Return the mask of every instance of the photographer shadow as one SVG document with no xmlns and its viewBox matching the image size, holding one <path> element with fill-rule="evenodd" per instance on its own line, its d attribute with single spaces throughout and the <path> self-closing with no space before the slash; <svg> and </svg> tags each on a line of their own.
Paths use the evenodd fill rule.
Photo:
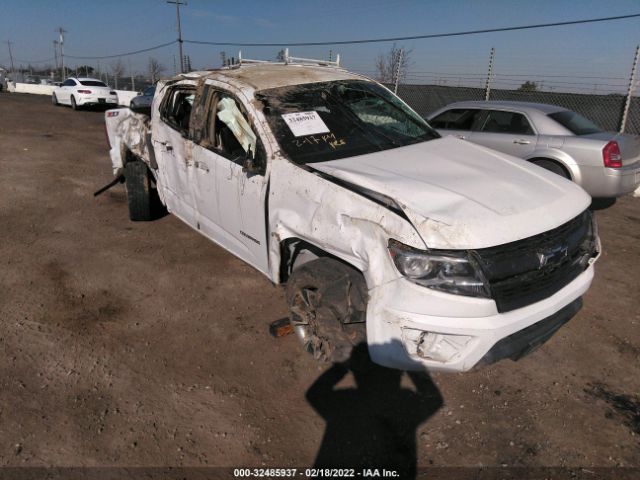
<svg viewBox="0 0 640 480">
<path fill-rule="evenodd" d="M 434 414 L 443 404 L 442 396 L 425 371 L 401 371 L 380 366 L 371 361 L 366 344 L 362 343 L 355 347 L 349 360 L 343 363 L 335 363 L 316 380 L 306 393 L 306 398 L 311 405 L 326 421 L 326 430 L 314 466 L 318 468 L 354 468 L 356 475 L 364 469 L 395 470 L 400 478 L 416 478 L 416 431 L 418 426 Z M 351 370 L 356 384 L 356 388 L 334 388 Z M 406 372 L 416 390 L 402 388 L 401 383 L 402 377 Z M 387 345 L 373 348 L 398 348 L 402 345 Z"/>
</svg>

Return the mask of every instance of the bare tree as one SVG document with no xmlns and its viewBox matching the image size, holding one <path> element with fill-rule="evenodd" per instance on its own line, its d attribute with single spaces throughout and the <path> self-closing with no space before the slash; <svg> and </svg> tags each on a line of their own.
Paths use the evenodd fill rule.
<svg viewBox="0 0 640 480">
<path fill-rule="evenodd" d="M 119 78 L 123 76 L 125 71 L 125 67 L 124 64 L 120 58 L 119 57 L 116 61 L 111 64 L 111 71 L 114 77 L 115 87 L 116 91 L 118 88 L 118 82 Z"/>
<path fill-rule="evenodd" d="M 148 67 L 149 75 L 152 84 L 155 84 L 165 70 L 165 68 L 155 57 L 149 57 Z"/>
<path fill-rule="evenodd" d="M 390 50 L 384 54 L 379 54 L 376 59 L 375 68 L 376 68 L 377 80 L 383 83 L 393 83 L 398 73 L 400 82 L 405 79 L 411 64 L 410 55 L 414 49 L 406 49 L 403 47 L 398 47 L 394 44 Z"/>
</svg>

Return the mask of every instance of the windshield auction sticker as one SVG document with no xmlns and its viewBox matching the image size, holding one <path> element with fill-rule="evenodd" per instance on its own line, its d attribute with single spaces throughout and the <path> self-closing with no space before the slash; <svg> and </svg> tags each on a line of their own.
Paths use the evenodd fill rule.
<svg viewBox="0 0 640 480">
<path fill-rule="evenodd" d="M 282 117 L 289 127 L 295 137 L 326 133 L 330 131 L 325 124 L 316 111 L 309 111 L 307 112 L 300 112 L 285 114 L 282 115 Z"/>
</svg>

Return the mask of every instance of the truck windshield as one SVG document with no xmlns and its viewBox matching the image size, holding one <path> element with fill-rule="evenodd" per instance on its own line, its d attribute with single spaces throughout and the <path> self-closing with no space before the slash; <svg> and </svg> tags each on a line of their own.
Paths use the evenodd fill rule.
<svg viewBox="0 0 640 480">
<path fill-rule="evenodd" d="M 260 91 L 255 95 L 264 105 L 263 111 L 272 130 L 283 151 L 295 163 L 304 164 L 328 161 L 390 149 L 439 138 L 439 134 L 388 90 L 372 82 L 356 80 L 317 83 L 276 88 Z"/>
</svg>

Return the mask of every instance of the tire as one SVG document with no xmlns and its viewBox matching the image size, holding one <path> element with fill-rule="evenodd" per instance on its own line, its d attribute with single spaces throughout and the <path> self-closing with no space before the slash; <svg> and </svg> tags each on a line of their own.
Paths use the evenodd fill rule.
<svg viewBox="0 0 640 480">
<path fill-rule="evenodd" d="M 286 295 L 289 311 L 290 322 L 304 349 L 313 355 L 316 360 L 323 362 L 344 362 L 349 358 L 354 347 L 359 344 L 366 341 L 366 329 L 365 318 L 368 295 L 365 281 L 360 272 L 334 259 L 328 258 L 320 258 L 305 264 L 294 270 L 288 281 Z"/>
<path fill-rule="evenodd" d="M 74 97 L 75 96 L 71 96 L 70 100 L 71 102 L 71 108 L 74 110 L 79 110 L 79 106 L 78 106 Z"/>
<path fill-rule="evenodd" d="M 540 160 L 534 160 L 532 163 L 556 174 L 564 178 L 571 180 L 570 176 L 566 169 L 561 165 L 551 160 L 542 159 Z"/>
<path fill-rule="evenodd" d="M 58 106 L 60 105 L 57 99 L 57 97 L 54 92 L 52 95 L 52 103 L 54 106 Z"/>
<path fill-rule="evenodd" d="M 151 184 L 148 170 L 146 164 L 141 161 L 133 161 L 125 164 L 124 174 L 127 194 L 129 217 L 131 221 L 147 221 L 151 220 Z"/>
</svg>

